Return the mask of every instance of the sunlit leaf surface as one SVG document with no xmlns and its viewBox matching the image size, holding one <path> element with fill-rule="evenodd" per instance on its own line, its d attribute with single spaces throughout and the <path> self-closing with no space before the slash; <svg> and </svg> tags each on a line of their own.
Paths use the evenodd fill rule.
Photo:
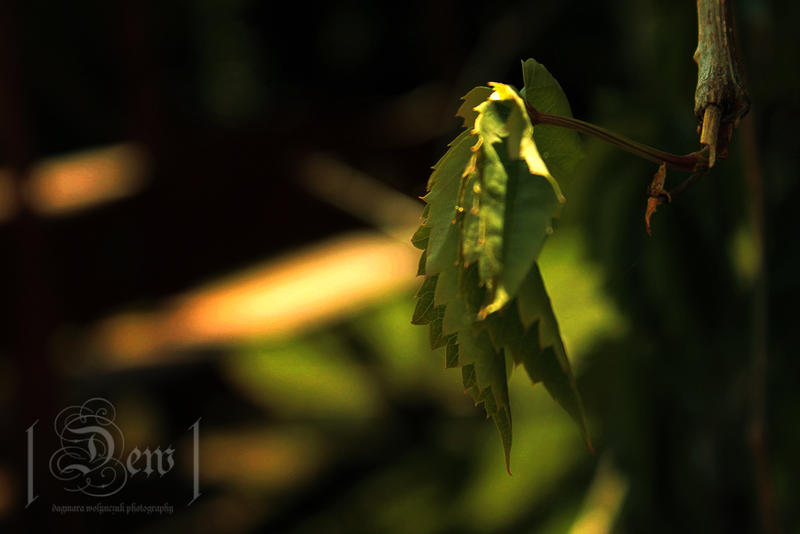
<svg viewBox="0 0 800 534">
<path fill-rule="evenodd" d="M 569 105 L 559 85 L 542 65 L 531 59 L 523 63 L 524 99 L 512 86 L 493 82 L 487 87 L 476 87 L 464 96 L 458 115 L 463 119 L 465 130 L 449 145 L 449 149 L 435 166 L 429 180 L 423 222 L 411 241 L 424 252 L 418 273 L 426 275 L 417 297 L 412 324 L 430 324 L 432 348 L 445 347 L 446 367 L 461 366 L 464 390 L 491 416 L 500 434 L 508 468 L 512 436 L 512 425 L 507 379 L 513 366 L 521 364 L 534 383 L 542 381 L 550 394 L 577 421 L 590 448 L 585 416 L 558 325 L 538 267 L 536 263 L 547 236 L 553 233 L 553 220 L 565 200 L 557 180 L 572 171 L 581 151 L 574 135 L 555 129 L 539 131 L 529 119 L 525 101 L 539 109 L 569 115 Z"/>
</svg>

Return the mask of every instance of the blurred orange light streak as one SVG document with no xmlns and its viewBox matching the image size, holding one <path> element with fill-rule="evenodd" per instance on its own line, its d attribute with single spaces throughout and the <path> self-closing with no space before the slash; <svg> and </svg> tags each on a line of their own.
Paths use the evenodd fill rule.
<svg viewBox="0 0 800 534">
<path fill-rule="evenodd" d="M 22 201 L 26 203 L 33 212 L 46 216 L 62 215 L 114 200 L 129 196 L 140 190 L 144 183 L 148 165 L 147 157 L 143 150 L 132 144 L 125 143 L 112 146 L 81 151 L 72 154 L 44 159 L 33 166 L 21 192 Z M 0 169 L 0 223 L 13 218 L 19 209 L 19 199 L 15 194 L 10 170 Z"/>
<path fill-rule="evenodd" d="M 165 363 L 165 358 L 177 358 L 179 350 L 199 345 L 225 343 L 245 338 L 288 335 L 339 316 L 347 315 L 394 291 L 408 288 L 415 283 L 415 272 L 420 253 L 407 242 L 403 243 L 375 232 L 365 232 L 342 236 L 256 268 L 224 281 L 174 298 L 159 311 L 125 313 L 101 322 L 90 335 L 89 351 L 96 365 L 115 368 L 160 363 Z"/>
</svg>

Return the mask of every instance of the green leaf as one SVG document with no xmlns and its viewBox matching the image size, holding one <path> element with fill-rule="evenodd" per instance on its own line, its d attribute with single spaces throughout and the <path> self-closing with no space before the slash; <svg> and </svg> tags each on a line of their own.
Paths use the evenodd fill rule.
<svg viewBox="0 0 800 534">
<path fill-rule="evenodd" d="M 478 167 L 483 164 L 481 151 L 476 151 L 465 174 L 462 186 L 463 190 L 461 204 L 462 211 L 461 244 L 459 260 L 465 267 L 477 261 L 481 252 L 481 245 L 479 241 L 479 224 L 481 183 Z"/>
<path fill-rule="evenodd" d="M 463 102 L 455 115 L 463 118 L 463 127 L 468 130 L 472 129 L 478 114 L 474 108 L 489 98 L 492 91 L 491 87 L 479 86 L 470 90 L 467 94 L 462 97 Z"/>
<path fill-rule="evenodd" d="M 552 221 L 554 212 L 558 209 L 559 203 L 549 183 L 542 177 L 529 174 L 524 163 L 519 161 L 507 162 L 509 177 L 505 217 L 504 250 L 503 254 L 505 259 L 504 269 L 500 277 L 500 284 L 510 296 L 516 295 L 522 282 L 537 260 L 547 236 L 552 233 Z"/>
<path fill-rule="evenodd" d="M 445 312 L 444 329 L 445 335 L 450 332 L 456 332 L 456 347 L 451 347 L 448 343 L 449 354 L 446 354 L 446 367 L 455 362 L 453 351 L 457 348 L 457 361 L 462 367 L 462 376 L 465 390 L 472 396 L 475 404 L 483 404 L 486 414 L 495 421 L 502 441 L 508 466 L 511 442 L 511 421 L 506 372 L 506 362 L 502 352 L 495 350 L 487 333 L 484 328 L 476 327 L 474 311 L 470 310 L 469 296 L 462 293 L 447 305 Z M 471 268 L 465 275 L 466 279 L 474 279 L 476 268 Z"/>
<path fill-rule="evenodd" d="M 465 329 L 470 330 L 476 319 L 475 314 L 470 312 L 465 301 L 464 297 L 461 293 L 457 298 L 453 300 L 446 306 L 444 306 L 444 312 L 442 320 L 442 334 L 445 336 L 458 333 L 460 331 Z"/>
<path fill-rule="evenodd" d="M 417 302 L 411 323 L 418 325 L 428 324 L 433 320 L 434 298 L 438 275 L 426 277 L 416 295 Z"/>
<path fill-rule="evenodd" d="M 533 137 L 552 175 L 560 180 L 570 177 L 574 171 L 583 154 L 581 143 L 577 133 L 569 129 L 546 125 L 536 125 Z M 545 67 L 532 58 L 522 62 L 523 76 L 525 86 L 522 91 L 525 100 L 538 111 L 572 117 L 570 105 L 560 85 Z"/>
<path fill-rule="evenodd" d="M 427 251 L 426 251 L 428 244 L 430 232 L 430 227 L 423 224 L 418 229 L 412 237 L 411 242 L 414 247 L 423 250 L 418 265 L 417 276 L 422 276 L 426 274 L 425 266 L 427 262 Z"/>
<path fill-rule="evenodd" d="M 479 113 L 475 120 L 473 132 L 479 136 L 483 144 L 490 147 L 494 144 L 499 142 L 505 137 L 509 135 L 506 126 L 511 110 L 510 106 L 506 105 L 496 98 L 491 98 L 497 93 L 493 92 L 487 100 L 474 108 Z M 503 85 L 492 83 L 493 88 L 498 85 Z"/>
<path fill-rule="evenodd" d="M 473 138 L 468 132 L 464 132 L 451 143 L 449 150 L 434 168 L 430 181 L 430 192 L 423 198 L 429 206 L 429 213 L 426 225 L 431 228 L 428 239 L 426 273 L 435 275 L 450 263 L 455 262 L 459 238 L 455 220 L 457 198 L 462 174 L 472 155 L 470 148 Z"/>
<path fill-rule="evenodd" d="M 459 280 L 460 273 L 457 266 L 454 265 L 442 271 L 439 275 L 434 295 L 434 306 L 445 306 L 455 298 L 458 292 Z"/>
<path fill-rule="evenodd" d="M 477 318 L 477 314 L 479 310 L 486 298 L 487 290 L 481 283 L 477 266 L 474 265 L 469 267 L 461 269 L 459 279 L 459 294 L 462 298 L 465 309 L 469 314 L 470 320 L 474 322 Z"/>
<path fill-rule="evenodd" d="M 464 125 L 467 129 L 448 145 L 449 149 L 433 168 L 433 172 L 428 183 L 428 193 L 423 199 L 426 203 L 426 225 L 429 226 L 426 266 L 425 271 L 429 274 L 435 274 L 449 266 L 448 259 L 452 257 L 452 263 L 456 261 L 452 253 L 459 250 L 459 229 L 455 228 L 455 221 L 464 171 L 474 154 L 470 149 L 475 141 L 471 129 L 478 114 L 473 108 L 490 96 L 491 89 L 484 87 L 475 87 L 463 97 L 464 101 L 457 114 L 464 119 Z"/>
<path fill-rule="evenodd" d="M 423 250 L 422 254 L 420 255 L 420 259 L 418 265 L 417 272 L 417 276 L 423 276 L 426 274 L 425 269 L 426 264 L 427 260 L 427 255 L 426 251 Z"/>
<path fill-rule="evenodd" d="M 424 251 L 428 246 L 429 237 L 430 233 L 430 227 L 423 224 L 418 229 L 412 237 L 411 242 L 414 247 Z"/>
<path fill-rule="evenodd" d="M 481 193 L 478 220 L 478 244 L 480 251 L 478 258 L 478 270 L 482 282 L 488 283 L 490 289 L 494 287 L 495 280 L 499 277 L 503 269 L 503 231 L 506 195 L 506 186 L 508 177 L 506 170 L 494 148 L 484 143 L 483 148 L 484 162 L 480 172 L 481 182 Z"/>
<path fill-rule="evenodd" d="M 465 388 L 470 391 L 476 404 L 482 404 L 488 416 L 492 418 L 498 429 L 504 449 L 507 470 L 509 468 L 511 440 L 511 420 L 506 373 L 505 359 L 502 354 L 495 351 L 486 333 L 482 332 L 475 333 L 472 329 L 459 330 L 458 339 L 459 360 L 463 368 L 472 367 L 468 374 L 469 382 L 465 378 Z"/>
<path fill-rule="evenodd" d="M 455 147 L 459 145 L 462 141 L 471 139 L 472 135 L 470 131 L 467 130 L 462 132 L 452 141 L 447 145 L 448 149 L 445 153 L 433 166 L 431 175 L 428 180 L 427 186 L 427 190 L 429 194 L 439 187 L 439 179 L 442 175 L 442 169 L 453 156 Z M 430 207 L 426 205 L 426 209 L 423 212 L 423 218 L 427 221 L 430 217 Z M 448 177 L 447 172 L 443 176 Z M 431 196 L 437 196 L 435 194 Z"/>
<path fill-rule="evenodd" d="M 508 154 L 511 159 L 523 159 L 528 166 L 530 173 L 544 176 L 550 180 L 558 197 L 563 199 L 557 184 L 551 177 L 550 173 L 540 155 L 536 144 L 533 138 L 533 127 L 530 121 L 524 101 L 511 86 L 496 83 L 492 84 L 495 91 L 491 98 L 498 101 L 503 102 L 510 106 L 506 127 L 508 136 Z"/>
<path fill-rule="evenodd" d="M 550 73 L 546 67 L 532 58 L 522 61 L 523 78 L 524 86 L 523 91 L 525 99 L 536 109 L 543 112 L 571 116 L 571 109 L 568 101 L 560 85 Z"/>
<path fill-rule="evenodd" d="M 476 382 L 474 366 L 473 364 L 466 364 L 462 366 L 462 383 L 465 390 L 470 390 L 475 388 Z"/>
<path fill-rule="evenodd" d="M 479 151 L 470 163 L 480 175 L 480 187 L 473 193 L 480 198 L 464 218 L 462 234 L 462 257 L 467 265 L 477 257 L 482 281 L 490 289 L 489 300 L 481 312 L 482 318 L 501 309 L 514 297 L 523 279 L 537 258 L 546 236 L 552 232 L 552 219 L 563 199 L 558 185 L 540 156 L 533 138 L 533 129 L 523 100 L 509 85 L 492 83 L 494 91 L 488 100 L 476 108 L 480 112 L 474 126 L 480 140 L 476 145 Z M 505 146 L 497 142 L 503 138 Z M 478 215 L 474 216 L 476 204 Z"/>
<path fill-rule="evenodd" d="M 434 234 L 432 229 L 431 239 L 429 242 L 429 246 L 426 250 L 426 265 L 425 267 L 427 275 L 437 274 L 451 267 L 456 264 L 458 255 L 460 236 L 460 229 L 458 224 L 449 224 L 442 228 L 440 233 L 436 233 L 436 243 L 433 239 Z"/>
<path fill-rule="evenodd" d="M 432 318 L 430 322 L 429 336 L 429 340 L 432 351 L 433 350 L 440 348 L 446 345 L 447 341 L 447 336 L 444 335 L 443 330 L 443 321 L 445 314 L 445 306 L 440 306 L 435 308 L 434 306 Z"/>
<path fill-rule="evenodd" d="M 485 323 L 493 345 L 497 351 L 503 350 L 507 355 L 511 356 L 514 364 L 522 364 L 522 345 L 525 332 L 520 319 L 515 300 L 512 304 L 506 307 L 499 312 L 491 315 L 486 318 Z"/>
<path fill-rule="evenodd" d="M 447 341 L 445 352 L 445 368 L 454 368 L 459 366 L 459 351 L 457 341 L 457 335 L 448 336 Z"/>
<path fill-rule="evenodd" d="M 572 417 L 580 427 L 587 445 L 592 450 L 586 419 L 581 398 L 566 353 L 557 322 L 538 267 L 534 266 L 521 287 L 518 299 L 519 317 L 526 332 L 520 346 L 523 352 L 520 358 L 533 383 L 541 381 L 551 395 Z"/>
<path fill-rule="evenodd" d="M 452 142 L 444 156 L 437 162 L 429 179 L 422 224 L 412 238 L 413 245 L 423 250 L 417 272 L 427 276 L 417 295 L 417 303 L 412 322 L 430 325 L 430 347 L 444 347 L 445 368 L 461 366 L 464 389 L 483 408 L 498 428 L 508 468 L 512 427 L 507 381 L 514 365 L 523 365 L 534 382 L 542 381 L 552 396 L 579 422 L 589 443 L 583 410 L 553 312 L 536 264 L 546 237 L 552 232 L 552 221 L 564 199 L 555 176 L 565 176 L 572 161 L 580 155 L 578 143 L 568 133 L 531 125 L 525 101 L 511 86 L 492 82 L 489 87 L 476 87 L 465 95 L 457 114 L 464 120 L 465 130 Z M 542 65 L 530 60 L 523 64 L 526 84 L 524 98 L 541 111 L 569 113 L 568 103 L 557 83 Z"/>
</svg>

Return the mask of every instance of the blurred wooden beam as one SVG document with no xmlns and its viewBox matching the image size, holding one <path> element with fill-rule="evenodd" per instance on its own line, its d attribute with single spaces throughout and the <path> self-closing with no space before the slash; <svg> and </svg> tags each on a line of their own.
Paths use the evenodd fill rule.
<svg viewBox="0 0 800 534">
<path fill-rule="evenodd" d="M 320 153 L 313 153 L 303 159 L 297 174 L 307 190 L 321 199 L 355 216 L 401 241 L 407 242 L 419 223 L 423 205 L 420 201 L 398 192 L 380 181 L 349 165 L 332 155 Z"/>
<path fill-rule="evenodd" d="M 47 158 L 32 164 L 18 199 L 15 195 L 12 170 L 6 168 L 0 169 L 0 223 L 12 219 L 20 209 L 19 202 L 24 202 L 31 212 L 43 216 L 56 216 L 68 214 L 133 195 L 141 189 L 145 183 L 149 165 L 146 153 L 135 144 L 124 143 L 106 147 L 96 148 L 56 157 Z"/>
<path fill-rule="evenodd" d="M 179 362 L 187 356 L 187 349 L 210 345 L 224 344 L 255 338 L 291 335 L 340 317 L 345 317 L 397 291 L 406 291 L 414 285 L 419 252 L 408 241 L 402 242 L 376 232 L 360 232 L 337 237 L 175 297 L 151 310 L 124 312 L 106 319 L 91 327 L 85 341 L 83 360 L 65 362 L 65 372 L 81 373 L 88 370 L 109 371 Z"/>
</svg>

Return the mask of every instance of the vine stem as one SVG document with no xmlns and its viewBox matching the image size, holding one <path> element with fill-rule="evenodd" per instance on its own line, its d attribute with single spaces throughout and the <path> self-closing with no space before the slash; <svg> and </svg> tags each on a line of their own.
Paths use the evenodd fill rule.
<svg viewBox="0 0 800 534">
<path fill-rule="evenodd" d="M 655 148 L 629 139 L 619 134 L 593 124 L 570 117 L 542 112 L 537 110 L 526 102 L 527 110 L 532 124 L 551 125 L 565 128 L 580 132 L 597 138 L 649 161 L 659 164 L 663 163 L 669 168 L 682 171 L 698 172 L 708 167 L 708 158 L 704 150 L 683 155 L 679 155 L 663 151 Z"/>
</svg>

